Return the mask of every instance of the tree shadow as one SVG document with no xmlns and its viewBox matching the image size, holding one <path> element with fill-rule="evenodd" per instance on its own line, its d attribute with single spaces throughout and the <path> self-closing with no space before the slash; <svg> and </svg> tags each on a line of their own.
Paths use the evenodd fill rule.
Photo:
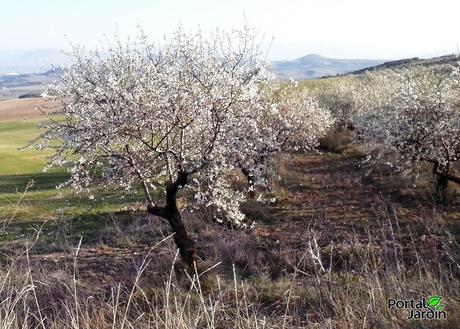
<svg viewBox="0 0 460 329">
<path fill-rule="evenodd" d="M 70 252 L 81 242 L 81 246 L 92 247 L 105 246 L 109 247 L 124 248 L 146 246 L 151 246 L 156 241 L 164 237 L 164 233 L 170 227 L 151 216 L 145 211 L 139 210 L 121 210 L 119 211 L 110 211 L 99 213 L 88 213 L 76 216 L 61 217 L 50 220 L 37 219 L 29 221 L 14 221 L 4 230 L 0 230 L 0 256 L 14 253 L 17 248 L 22 249 L 26 241 L 34 241 L 38 237 L 34 246 L 34 254 L 45 254 L 57 252 Z"/>
<path fill-rule="evenodd" d="M 0 176 L 0 193 L 11 193 L 22 192 L 33 182 L 33 186 L 30 186 L 29 191 L 33 191 L 48 190 L 54 189 L 60 184 L 64 183 L 69 177 L 68 173 L 64 171 L 60 170 L 61 171 L 54 171 L 43 173 L 36 173 L 16 175 L 4 175 Z"/>
</svg>

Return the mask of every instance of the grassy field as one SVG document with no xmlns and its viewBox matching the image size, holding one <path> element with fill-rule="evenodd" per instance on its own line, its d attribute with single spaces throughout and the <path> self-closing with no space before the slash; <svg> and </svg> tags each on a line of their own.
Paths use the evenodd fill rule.
<svg viewBox="0 0 460 329">
<path fill-rule="evenodd" d="M 40 117 L 41 113 L 35 107 L 43 105 L 43 100 L 38 100 L 29 99 L 24 101 L 14 101 L 0 102 L 0 191 L 3 193 L 12 193 L 17 191 L 23 191 L 29 182 L 34 179 L 37 180 L 36 189 L 48 189 L 50 185 L 64 179 L 64 175 L 63 171 L 54 171 L 45 177 L 42 173 L 42 170 L 47 161 L 47 157 L 51 154 L 51 150 L 40 152 L 33 147 L 27 147 L 30 142 L 36 138 L 40 132 L 38 126 L 39 121 L 45 119 Z M 55 177 L 54 182 L 50 181 L 52 177 Z"/>
<path fill-rule="evenodd" d="M 5 298 L 0 307 L 0 324 L 7 319 L 13 328 L 23 328 L 27 313 L 29 327 L 62 328 L 317 328 L 457 328 L 460 311 L 460 204 L 457 197 L 449 206 L 438 205 L 433 194 L 429 176 L 403 178 L 382 167 L 369 175 L 361 164 L 362 156 L 355 147 L 340 153 L 287 154 L 274 159 L 273 164 L 282 179 L 270 181 L 278 201 L 272 204 L 249 202 L 242 207 L 246 215 L 257 223 L 254 229 L 233 230 L 213 224 L 207 211 L 183 212 L 187 227 L 196 244 L 201 261 L 197 270 L 201 275 L 198 281 L 185 275 L 174 251 L 174 243 L 168 238 L 152 250 L 151 248 L 170 234 L 168 224 L 146 215 L 140 194 L 96 188 L 90 193 L 97 197 L 93 200 L 86 195 L 76 195 L 69 189 L 56 190 L 55 186 L 68 178 L 64 169 L 55 169 L 43 174 L 42 169 L 52 150 L 41 152 L 24 146 L 39 134 L 37 123 L 44 118 L 32 111 L 39 101 L 0 103 L 0 220 L 0 257 L 4 270 L 0 270 L 0 296 Z M 389 312 L 386 306 L 388 298 L 419 298 L 434 294 L 442 295 L 449 308 L 448 321 L 407 321 L 403 312 Z M 19 296 L 20 303 L 3 296 Z"/>
<path fill-rule="evenodd" d="M 76 195 L 68 188 L 56 189 L 58 185 L 66 181 L 68 177 L 65 170 L 61 168 L 55 168 L 44 174 L 43 169 L 53 151 L 51 149 L 40 151 L 28 144 L 38 136 L 40 132 L 38 126 L 39 122 L 46 119 L 36 108 L 45 106 L 49 109 L 49 105 L 40 99 L 27 99 L 14 101 L 0 102 L 0 218 L 3 222 L 8 224 L 8 231 L 0 231 L 0 245 L 4 245 L 21 237 L 25 239 L 28 235 L 24 233 L 32 227 L 36 227 L 45 222 L 44 230 L 52 230 L 59 226 L 61 221 L 71 221 L 75 219 L 78 224 L 72 226 L 76 236 L 93 234 L 105 224 L 102 214 L 109 214 L 125 208 L 133 203 L 139 196 L 135 193 L 128 195 L 95 189 L 92 194 L 97 196 L 94 200 L 90 200 L 88 194 Z M 84 222 L 77 219 L 86 218 Z"/>
</svg>

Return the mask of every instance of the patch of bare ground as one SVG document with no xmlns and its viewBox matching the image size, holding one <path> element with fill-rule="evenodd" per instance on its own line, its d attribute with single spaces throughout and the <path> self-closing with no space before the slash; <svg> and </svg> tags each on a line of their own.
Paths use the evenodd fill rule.
<svg viewBox="0 0 460 329">
<path fill-rule="evenodd" d="M 56 110 L 56 103 L 51 101 L 40 98 L 31 98 L 29 99 L 22 99 L 14 100 L 0 101 L 0 121 L 24 120 L 31 119 L 39 118 L 44 115 L 40 110 L 44 111 L 44 113 L 49 113 Z"/>
</svg>

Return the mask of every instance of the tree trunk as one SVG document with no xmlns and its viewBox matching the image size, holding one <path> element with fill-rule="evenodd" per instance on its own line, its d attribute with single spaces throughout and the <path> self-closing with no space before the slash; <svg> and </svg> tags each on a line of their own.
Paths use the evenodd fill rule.
<svg viewBox="0 0 460 329">
<path fill-rule="evenodd" d="M 197 259 L 193 241 L 189 237 L 180 213 L 177 206 L 177 194 L 180 188 L 187 184 L 188 174 L 183 172 L 180 172 L 175 182 L 170 183 L 166 189 L 166 205 L 163 207 L 159 207 L 151 205 L 148 206 L 148 210 L 151 214 L 162 217 L 168 220 L 169 223 L 174 234 L 173 238 L 177 247 L 178 247 L 182 259 L 190 268 L 192 270 Z"/>
<path fill-rule="evenodd" d="M 252 200 L 255 199 L 255 186 L 254 177 L 251 172 L 247 169 L 245 168 L 241 168 L 242 173 L 243 173 L 247 180 L 248 186 L 248 196 L 247 194 L 248 199 Z"/>
<path fill-rule="evenodd" d="M 436 175 L 436 191 L 439 198 L 442 203 L 444 204 L 448 203 L 448 184 L 451 180 L 455 181 L 455 177 L 451 175 L 447 172 L 440 170 L 440 165 L 438 161 L 432 160 L 433 166 L 433 174 Z"/>
<path fill-rule="evenodd" d="M 442 203 L 447 203 L 448 201 L 448 182 L 449 182 L 448 178 L 444 175 L 438 174 L 436 185 L 436 191 Z"/>
</svg>

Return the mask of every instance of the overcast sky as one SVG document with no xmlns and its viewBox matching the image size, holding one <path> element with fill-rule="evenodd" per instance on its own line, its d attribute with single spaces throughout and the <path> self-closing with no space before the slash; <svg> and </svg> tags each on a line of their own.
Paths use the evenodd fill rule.
<svg viewBox="0 0 460 329">
<path fill-rule="evenodd" d="M 69 40 L 75 43 L 94 47 L 104 34 L 112 34 L 117 28 L 123 36 L 136 34 L 138 24 L 154 39 L 159 38 L 175 29 L 180 22 L 187 30 L 200 26 L 204 30 L 222 27 L 242 26 L 245 15 L 249 25 L 256 27 L 266 35 L 267 39 L 274 38 L 269 57 L 273 59 L 292 59 L 311 53 L 340 58 L 369 58 L 388 59 L 417 56 L 432 56 L 457 52 L 460 41 L 460 0 L 260 0 L 207 1 L 165 0 L 0 0 L 0 50 L 49 49 L 68 49 Z"/>
</svg>

